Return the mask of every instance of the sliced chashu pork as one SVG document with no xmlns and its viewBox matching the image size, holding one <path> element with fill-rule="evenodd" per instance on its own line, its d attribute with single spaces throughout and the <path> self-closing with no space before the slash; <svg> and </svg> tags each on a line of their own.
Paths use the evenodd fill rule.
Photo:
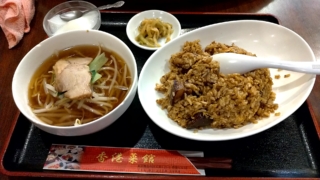
<svg viewBox="0 0 320 180">
<path fill-rule="evenodd" d="M 71 58 L 62 59 L 57 61 L 53 68 L 56 77 L 54 86 L 57 92 L 65 92 L 64 96 L 70 99 L 81 99 L 89 97 L 91 97 L 92 93 L 91 86 L 90 88 L 91 73 L 90 73 L 88 64 L 92 61 L 92 58 L 87 57 L 83 58 L 73 57 L 69 57 Z"/>
</svg>

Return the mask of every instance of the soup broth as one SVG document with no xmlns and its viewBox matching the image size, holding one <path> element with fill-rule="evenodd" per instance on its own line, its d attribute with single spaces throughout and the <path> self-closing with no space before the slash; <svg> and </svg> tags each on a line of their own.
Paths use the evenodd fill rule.
<svg viewBox="0 0 320 180">
<path fill-rule="evenodd" d="M 29 104 L 35 114 L 39 119 L 48 124 L 58 126 L 70 126 L 84 124 L 97 119 L 111 111 L 119 105 L 124 99 L 131 86 L 132 82 L 131 75 L 125 61 L 117 54 L 103 47 L 95 45 L 79 45 L 58 51 L 45 60 L 43 64 L 36 70 L 30 82 L 28 92 Z M 54 73 L 53 66 L 61 59 L 73 57 L 90 57 L 93 59 L 103 52 L 108 60 L 97 73 L 101 74 L 101 78 L 90 85 L 92 92 L 91 98 L 77 99 L 75 100 L 64 97 L 63 92 L 57 92 L 54 87 L 56 78 Z"/>
</svg>

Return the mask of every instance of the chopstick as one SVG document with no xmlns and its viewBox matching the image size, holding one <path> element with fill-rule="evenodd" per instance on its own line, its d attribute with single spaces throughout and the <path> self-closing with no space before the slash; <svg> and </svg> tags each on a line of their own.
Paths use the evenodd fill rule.
<svg viewBox="0 0 320 180">
<path fill-rule="evenodd" d="M 231 169 L 232 167 L 232 160 L 231 158 L 227 158 L 209 157 L 187 157 L 193 164 L 197 169 Z"/>
</svg>

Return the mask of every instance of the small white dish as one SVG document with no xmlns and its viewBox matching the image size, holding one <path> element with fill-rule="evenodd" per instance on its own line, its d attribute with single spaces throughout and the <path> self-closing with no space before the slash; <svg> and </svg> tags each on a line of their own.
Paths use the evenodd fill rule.
<svg viewBox="0 0 320 180">
<path fill-rule="evenodd" d="M 84 11 L 93 9 L 97 8 L 95 5 L 89 2 L 80 0 L 74 0 L 65 2 L 59 4 L 51 9 L 45 16 L 43 20 L 43 27 L 46 33 L 49 37 L 65 32 L 73 30 L 90 30 L 92 29 L 97 30 L 100 28 L 101 24 L 101 15 L 99 10 L 97 9 L 98 10 L 91 11 L 84 16 L 83 16 L 79 18 L 68 22 L 64 21 L 60 18 L 60 14 L 66 12 L 75 10 L 79 10 Z"/>
<path fill-rule="evenodd" d="M 180 35 L 181 30 L 181 26 L 180 23 L 176 17 L 169 13 L 164 11 L 158 10 L 147 10 L 149 11 L 144 11 L 137 14 L 132 17 L 129 21 L 126 27 L 126 32 L 129 39 L 136 46 L 146 50 L 156 50 L 164 46 L 166 44 L 165 42 L 165 38 L 161 38 L 158 42 L 161 46 L 161 47 L 150 47 L 144 46 L 139 44 L 135 39 L 138 35 L 139 34 L 138 29 L 139 26 L 142 21 L 147 18 L 158 18 L 165 22 L 172 24 L 173 30 L 174 30 L 171 36 L 171 41 Z"/>
<path fill-rule="evenodd" d="M 215 24 L 203 27 L 183 35 L 168 43 L 168 44 L 151 55 L 144 65 L 139 76 L 138 89 L 139 98 L 143 108 L 151 119 L 160 127 L 168 132 L 181 137 L 194 140 L 205 141 L 219 141 L 237 139 L 253 135 L 266 130 L 276 125 L 284 120 L 298 109 L 305 101 L 309 95 L 314 85 L 316 76 L 314 75 L 287 71 L 283 70 L 279 72 L 277 69 L 269 69 L 274 83 L 272 88 L 276 95 L 275 103 L 279 104 L 279 109 L 275 112 L 280 112 L 281 116 L 270 115 L 270 117 L 259 120 L 257 124 L 249 124 L 237 129 L 206 129 L 200 130 L 196 133 L 192 130 L 188 130 L 181 127 L 167 116 L 167 112 L 156 103 L 156 99 L 162 98 L 163 95 L 155 90 L 156 83 L 159 83 L 162 76 L 169 71 L 168 61 L 172 55 L 180 51 L 185 42 L 199 40 L 203 49 L 213 41 L 224 43 L 229 45 L 233 43 L 237 46 L 255 54 L 259 57 L 285 59 L 293 61 L 317 61 L 310 47 L 303 38 L 291 30 L 279 25 L 262 21 L 246 20 Z M 281 79 L 274 79 L 277 74 L 281 75 Z M 282 78 L 286 74 L 290 74 L 290 78 Z"/>
</svg>

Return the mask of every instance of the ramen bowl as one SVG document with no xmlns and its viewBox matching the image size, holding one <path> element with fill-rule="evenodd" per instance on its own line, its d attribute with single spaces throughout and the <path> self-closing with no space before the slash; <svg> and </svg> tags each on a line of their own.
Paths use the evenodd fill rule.
<svg viewBox="0 0 320 180">
<path fill-rule="evenodd" d="M 30 50 L 24 57 L 19 64 L 14 74 L 12 85 L 12 91 L 14 100 L 18 108 L 24 116 L 28 119 L 37 127 L 44 131 L 55 135 L 66 136 L 75 136 L 84 135 L 96 132 L 105 128 L 114 122 L 125 112 L 132 102 L 136 92 L 137 86 L 137 68 L 135 59 L 131 51 L 126 44 L 116 37 L 108 33 L 96 30 L 76 30 L 54 36 L 41 42 Z M 132 83 L 130 87 L 127 91 L 127 93 L 123 100 L 118 106 L 108 113 L 93 121 L 77 126 L 67 126 L 65 127 L 49 125 L 40 120 L 32 111 L 31 107 L 29 105 L 28 90 L 31 79 L 35 72 L 44 61 L 50 56 L 56 52 L 67 48 L 79 45 L 101 45 L 121 56 L 125 62 L 131 74 Z"/>
<path fill-rule="evenodd" d="M 316 61 L 315 57 L 310 47 L 305 40 L 296 33 L 289 29 L 280 25 L 275 24 L 262 21 L 246 20 L 241 20 L 215 24 L 199 28 L 178 37 L 151 55 L 144 65 L 139 76 L 138 91 L 139 98 L 142 106 L 150 118 L 160 127 L 168 132 L 183 138 L 201 141 L 223 141 L 241 138 L 253 135 L 264 131 L 274 126 L 283 121 L 298 109 L 305 101 L 309 95 L 314 85 L 316 76 L 311 74 L 307 74 L 274 69 L 270 69 L 270 75 L 273 81 L 272 90 L 276 95 L 274 103 L 278 104 L 277 114 L 270 114 L 270 116 L 257 121 L 257 123 L 251 123 L 240 127 L 219 129 L 215 128 L 206 128 L 197 130 L 193 129 L 187 129 L 180 126 L 174 121 L 167 116 L 168 112 L 155 102 L 156 100 L 164 97 L 165 95 L 155 90 L 156 84 L 159 84 L 161 77 L 170 71 L 169 66 L 169 60 L 173 54 L 180 52 L 182 47 L 187 41 L 191 42 L 199 40 L 203 49 L 214 41 L 229 45 L 233 44 L 250 52 L 255 54 L 260 57 L 291 61 Z M 290 74 L 290 78 L 285 78 L 286 74 Z M 186 72 L 192 74 L 192 69 Z M 219 95 L 212 97 L 219 99 Z M 176 91 L 172 91 L 173 96 Z M 278 74 L 281 78 L 277 79 Z M 193 102 L 190 102 L 191 108 Z"/>
</svg>

